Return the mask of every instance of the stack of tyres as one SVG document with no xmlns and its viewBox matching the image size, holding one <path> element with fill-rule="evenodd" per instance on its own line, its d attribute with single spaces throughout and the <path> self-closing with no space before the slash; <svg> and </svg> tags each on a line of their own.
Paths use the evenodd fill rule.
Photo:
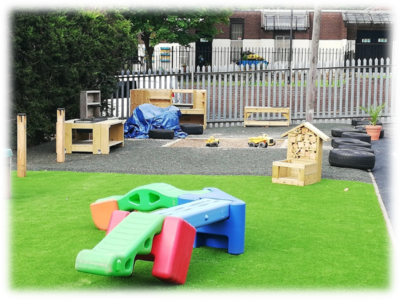
<svg viewBox="0 0 400 300">
<path fill-rule="evenodd" d="M 354 130 L 342 130 L 341 137 L 333 138 L 331 144 L 333 148 L 330 152 L 328 158 L 330 165 L 338 167 L 362 169 L 364 170 L 373 169 L 375 165 L 375 155 L 374 150 L 371 149 L 371 136 L 361 131 L 357 128 L 352 129 Z M 332 131 L 332 135 L 338 133 Z"/>
</svg>

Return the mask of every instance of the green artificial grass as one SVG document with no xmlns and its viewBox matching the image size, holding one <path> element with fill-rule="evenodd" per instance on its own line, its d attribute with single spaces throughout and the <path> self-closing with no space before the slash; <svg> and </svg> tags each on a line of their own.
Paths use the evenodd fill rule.
<svg viewBox="0 0 400 300">
<path fill-rule="evenodd" d="M 372 184 L 324 179 L 319 183 L 303 187 L 271 183 L 271 177 L 259 176 L 147 175 L 38 171 L 28 171 L 25 178 L 17 178 L 15 170 L 12 174 L 13 196 L 10 203 L 10 289 L 15 291 L 34 290 L 46 291 L 109 290 L 189 291 L 232 290 L 262 291 L 283 290 L 287 291 L 306 290 L 384 290 L 390 287 L 390 243 L 385 224 Z M 105 235 L 105 231 L 99 231 L 92 222 L 89 205 L 98 199 L 114 195 L 122 195 L 136 187 L 154 182 L 164 182 L 184 190 L 198 190 L 207 187 L 215 187 L 246 202 L 245 252 L 240 255 L 229 255 L 226 250 L 204 247 L 193 249 L 192 256 L 186 283 L 178 286 L 163 283 L 151 275 L 152 262 L 137 261 L 131 277 L 108 277 L 82 273 L 75 270 L 75 258 L 82 249 L 92 249 Z"/>
</svg>

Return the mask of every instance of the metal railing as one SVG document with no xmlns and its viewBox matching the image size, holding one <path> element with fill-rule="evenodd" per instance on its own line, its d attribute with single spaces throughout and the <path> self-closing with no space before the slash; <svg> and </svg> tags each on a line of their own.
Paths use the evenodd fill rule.
<svg viewBox="0 0 400 300">
<path fill-rule="evenodd" d="M 244 106 L 280 107 L 291 107 L 291 118 L 294 123 L 299 123 L 305 120 L 307 77 L 310 62 L 295 62 L 289 69 L 287 61 L 273 64 L 241 65 L 213 66 L 164 71 L 159 70 L 145 73 L 133 73 L 127 70 L 118 76 L 119 82 L 119 88 L 108 100 L 109 106 L 105 108 L 103 114 L 126 118 L 130 117 L 130 89 L 148 88 L 163 89 L 207 89 L 207 120 L 208 126 L 228 126 L 243 125 L 244 115 Z M 382 122 L 391 122 L 397 114 L 397 106 L 394 93 L 393 68 L 390 59 L 365 61 L 325 61 L 318 64 L 317 72 L 314 114 L 314 122 L 327 122 L 348 123 L 351 118 L 360 117 L 366 117 L 360 106 L 366 107 L 386 103 L 382 118 Z M 262 113 L 252 117 L 254 119 L 279 119 L 279 115 Z M 182 103 L 190 103 L 191 99 L 181 95 L 175 95 L 174 101 Z"/>
</svg>

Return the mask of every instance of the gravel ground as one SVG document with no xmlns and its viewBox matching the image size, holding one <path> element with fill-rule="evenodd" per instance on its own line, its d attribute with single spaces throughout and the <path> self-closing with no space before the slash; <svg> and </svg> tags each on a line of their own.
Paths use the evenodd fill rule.
<svg viewBox="0 0 400 300">
<path fill-rule="evenodd" d="M 112 147 L 109 155 L 94 155 L 90 153 L 78 153 L 66 154 L 65 163 L 56 163 L 55 141 L 45 143 L 41 145 L 29 148 L 27 152 L 27 171 L 52 170 L 83 172 L 103 172 L 145 174 L 189 174 L 212 175 L 260 175 L 271 176 L 273 162 L 286 159 L 286 148 L 271 147 L 264 149 L 245 147 L 240 148 L 208 147 L 193 148 L 183 147 L 169 147 L 168 145 L 176 141 L 147 139 L 142 140 L 126 139 L 124 147 Z M 292 125 L 288 127 L 240 127 L 242 126 L 213 128 L 205 129 L 203 135 L 190 135 L 186 138 L 207 138 L 211 136 L 218 138 L 247 138 L 265 133 L 276 139 L 282 139 L 281 135 L 297 125 Z M 371 177 L 368 171 L 346 168 L 341 168 L 330 166 L 328 159 L 331 142 L 324 142 L 322 178 L 357 181 L 371 183 Z M 329 136 L 332 128 L 352 127 L 346 124 L 314 124 L 317 128 Z M 16 150 L 13 150 L 12 169 L 16 170 Z"/>
</svg>

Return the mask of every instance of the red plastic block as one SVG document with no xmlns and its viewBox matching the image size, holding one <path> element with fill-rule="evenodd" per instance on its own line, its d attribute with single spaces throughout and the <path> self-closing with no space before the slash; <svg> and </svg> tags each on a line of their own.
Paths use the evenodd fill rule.
<svg viewBox="0 0 400 300">
<path fill-rule="evenodd" d="M 112 213 L 108 227 L 106 233 L 106 235 L 114 229 L 124 218 L 130 214 L 130 212 L 124 211 L 116 210 L 112 212 Z"/>
<path fill-rule="evenodd" d="M 152 275 L 162 281 L 175 284 L 184 284 L 186 280 L 188 270 L 192 253 L 194 241 L 197 229 L 179 217 L 166 216 L 164 220 L 163 227 L 161 233 L 154 236 L 151 254 L 144 256 L 137 256 L 136 259 L 154 261 L 152 272 Z"/>
</svg>

